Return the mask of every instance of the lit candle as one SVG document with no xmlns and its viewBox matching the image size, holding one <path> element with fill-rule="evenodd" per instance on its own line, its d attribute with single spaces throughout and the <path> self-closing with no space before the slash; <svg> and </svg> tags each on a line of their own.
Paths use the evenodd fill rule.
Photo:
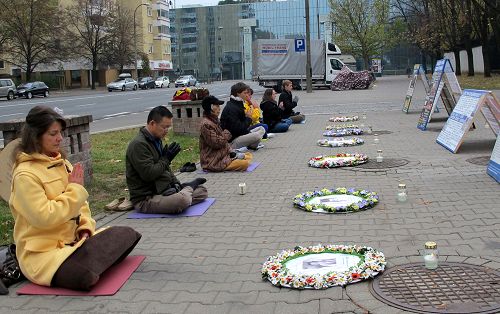
<svg viewBox="0 0 500 314">
<path fill-rule="evenodd" d="M 398 188 L 397 199 L 400 202 L 405 202 L 407 201 L 407 197 L 406 186 L 405 184 L 399 184 Z"/>
<path fill-rule="evenodd" d="M 436 269 L 438 267 L 439 259 L 438 255 L 437 244 L 434 242 L 430 241 L 425 243 L 424 258 L 424 265 L 426 269 L 432 270 Z"/>
</svg>

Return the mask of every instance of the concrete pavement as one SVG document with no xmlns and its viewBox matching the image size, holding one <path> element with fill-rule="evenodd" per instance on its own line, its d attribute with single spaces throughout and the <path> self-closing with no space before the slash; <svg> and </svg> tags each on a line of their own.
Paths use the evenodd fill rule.
<svg viewBox="0 0 500 314">
<path fill-rule="evenodd" d="M 375 88 L 369 90 L 340 92 L 316 91 L 312 94 L 295 92 L 300 98 L 298 110 L 306 114 L 306 124 L 293 125 L 289 131 L 265 142 L 265 148 L 256 152 L 253 158 L 262 164 L 252 173 L 225 173 L 205 175 L 210 196 L 218 200 L 202 217 L 163 219 L 127 220 L 125 214 L 113 214 L 101 218 L 99 225 L 128 225 L 143 233 L 143 238 L 132 254 L 148 256 L 145 261 L 116 295 L 109 297 L 16 296 L 14 286 L 8 297 L 3 297 L 0 304 L 0 312 L 33 313 L 37 312 L 210 313 L 402 313 L 378 301 L 368 291 L 368 282 L 316 291 L 278 288 L 261 279 L 260 269 L 267 257 L 285 249 L 316 244 L 352 244 L 369 245 L 385 253 L 389 266 L 422 259 L 418 254 L 426 241 L 437 241 L 442 260 L 461 261 L 500 269 L 500 254 L 498 198 L 500 185 L 486 174 L 486 166 L 478 166 L 465 161 L 470 158 L 490 155 L 496 140 L 491 130 L 484 127 L 484 119 L 478 114 L 477 129 L 468 133 L 457 155 L 452 154 L 436 143 L 437 131 L 444 125 L 446 114 L 444 110 L 434 115 L 428 131 L 419 131 L 416 126 L 423 99 L 423 88 L 417 89 L 410 114 L 404 114 L 401 110 L 408 83 L 406 77 L 378 78 Z M 292 207 L 292 199 L 296 194 L 324 187 L 352 187 L 368 189 L 380 193 L 380 203 L 372 209 L 352 214 L 334 215 L 308 213 Z M 346 148 L 324 148 L 316 145 L 330 117 L 342 113 L 361 115 L 364 111 L 367 116 L 366 121 L 357 121 L 378 130 L 393 132 L 379 135 L 380 144 L 373 144 L 373 136 L 364 135 L 365 145 Z M 318 169 L 307 167 L 307 161 L 312 156 L 342 152 L 361 152 L 374 159 L 377 149 L 382 149 L 386 158 L 401 158 L 410 161 L 406 166 L 375 171 L 356 168 Z M 403 204 L 395 202 L 398 183 L 406 183 L 410 200 Z M 236 194 L 239 182 L 246 182 L 249 192 L 245 195 Z M 178 175 L 182 182 L 201 175 L 186 173 Z"/>
</svg>

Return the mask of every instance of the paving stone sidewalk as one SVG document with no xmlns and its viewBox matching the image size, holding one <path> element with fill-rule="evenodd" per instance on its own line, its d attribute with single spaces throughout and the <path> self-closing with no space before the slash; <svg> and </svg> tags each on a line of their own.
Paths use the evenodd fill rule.
<svg viewBox="0 0 500 314">
<path fill-rule="evenodd" d="M 330 244 L 358 244 L 371 246 L 385 253 L 390 266 L 420 260 L 419 252 L 427 240 L 437 241 L 442 258 L 452 261 L 464 261 L 500 270 L 500 215 L 498 204 L 500 185 L 486 174 L 486 166 L 468 163 L 466 159 L 490 155 L 496 139 L 479 114 L 477 129 L 468 133 L 458 154 L 452 154 L 436 143 L 436 138 L 446 119 L 445 111 L 434 114 L 429 131 L 419 131 L 416 126 L 424 95 L 418 84 L 410 114 L 404 114 L 401 110 L 408 83 L 407 77 L 379 78 L 372 90 L 334 92 L 322 90 L 309 94 L 299 91 L 299 110 L 308 116 L 305 124 L 293 125 L 289 131 L 265 142 L 265 148 L 256 152 L 253 158 L 262 164 L 252 173 L 225 173 L 205 175 L 210 196 L 218 200 L 202 217 L 162 219 L 128 220 L 125 215 L 110 215 L 99 221 L 100 225 L 128 225 L 143 233 L 143 238 L 132 254 L 148 257 L 116 295 L 109 297 L 78 297 L 17 296 L 13 287 L 9 296 L 1 298 L 0 313 L 79 312 L 168 313 L 398 313 L 402 311 L 379 302 L 370 294 L 367 282 L 319 291 L 280 289 L 261 279 L 260 269 L 267 257 L 297 245 Z M 334 215 L 308 213 L 293 207 L 291 201 L 296 194 L 324 187 L 354 187 L 377 191 L 380 195 L 380 204 L 369 210 L 352 214 Z M 340 113 L 357 114 L 361 116 L 364 111 L 368 119 L 357 122 L 391 134 L 379 134 L 380 144 L 374 145 L 372 135 L 361 136 L 367 141 L 363 146 L 344 148 L 324 148 L 316 145 L 330 117 Z M 376 171 L 357 168 L 319 169 L 307 167 L 307 161 L 312 156 L 342 152 L 361 152 L 375 159 L 377 149 L 382 149 L 385 157 L 408 160 L 405 166 Z M 397 185 L 404 182 L 408 187 L 409 201 L 402 204 L 396 202 Z M 236 188 L 241 181 L 248 185 L 247 195 L 239 195 Z M 192 179 L 199 174 L 180 174 L 181 181 Z"/>
</svg>

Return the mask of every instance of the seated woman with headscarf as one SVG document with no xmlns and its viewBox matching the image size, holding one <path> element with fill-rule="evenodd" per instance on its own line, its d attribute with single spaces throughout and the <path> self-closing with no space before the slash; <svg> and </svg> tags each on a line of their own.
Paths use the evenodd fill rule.
<svg viewBox="0 0 500 314">
<path fill-rule="evenodd" d="M 113 226 L 101 231 L 95 231 L 95 222 L 92 218 L 87 200 L 88 194 L 83 185 L 83 167 L 78 163 L 73 167 L 65 157 L 64 151 L 60 148 L 63 142 L 63 132 L 66 126 L 65 120 L 51 108 L 37 105 L 29 111 L 23 131 L 12 176 L 11 194 L 9 204 L 15 223 L 13 236 L 16 246 L 16 253 L 22 273 L 33 283 L 46 286 L 54 286 L 78 290 L 90 290 L 98 281 L 102 273 L 111 266 L 123 260 L 132 250 L 142 236 L 130 227 Z"/>
<path fill-rule="evenodd" d="M 253 156 L 249 153 L 239 153 L 233 152 L 228 142 L 231 137 L 231 133 L 227 130 L 223 130 L 220 125 L 219 119 L 220 107 L 224 102 L 219 100 L 213 96 L 209 96 L 204 98 L 202 102 L 203 112 L 203 119 L 201 123 L 199 143 L 200 149 L 200 161 L 202 169 L 215 172 L 228 171 L 245 171 L 248 167 Z"/>
</svg>

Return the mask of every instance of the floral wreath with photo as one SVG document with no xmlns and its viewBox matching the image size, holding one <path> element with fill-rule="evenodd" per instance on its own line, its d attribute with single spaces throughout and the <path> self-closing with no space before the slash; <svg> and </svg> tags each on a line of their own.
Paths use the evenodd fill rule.
<svg viewBox="0 0 500 314">
<path fill-rule="evenodd" d="M 323 133 L 323 136 L 330 137 L 339 137 L 351 135 L 359 135 L 363 134 L 363 130 L 359 128 L 347 128 L 343 129 L 336 129 L 328 130 Z"/>
<path fill-rule="evenodd" d="M 317 140 L 317 144 L 322 147 L 337 147 L 354 146 L 364 144 L 364 140 L 358 137 L 355 137 L 346 139 L 342 138 L 340 138 L 333 140 L 323 139 Z"/>
<path fill-rule="evenodd" d="M 364 154 L 355 153 L 355 154 L 344 153 L 340 153 L 335 155 L 322 155 L 310 158 L 308 165 L 312 167 L 319 168 L 332 168 L 350 166 L 356 166 L 368 162 L 368 156 Z"/>
<path fill-rule="evenodd" d="M 332 122 L 345 122 L 358 121 L 359 119 L 359 117 L 357 116 L 335 116 L 337 117 L 333 117 L 329 118 L 329 121 Z"/>
<path fill-rule="evenodd" d="M 320 211 L 331 213 L 346 213 L 362 211 L 374 207 L 379 201 L 379 197 L 377 193 L 371 191 L 340 187 L 342 188 L 317 190 L 310 192 L 311 191 L 296 195 L 293 199 L 294 206 L 309 212 Z M 325 203 L 311 204 L 310 201 L 315 198 L 325 196 L 329 196 L 331 195 L 353 195 L 361 198 L 362 200 L 358 202 L 354 202 L 348 205 L 331 206 Z"/>
<path fill-rule="evenodd" d="M 319 245 L 306 247 L 298 246 L 293 249 L 284 250 L 274 256 L 269 256 L 264 264 L 261 271 L 263 279 L 268 279 L 274 286 L 300 289 L 326 289 L 335 286 L 344 286 L 348 284 L 354 283 L 374 277 L 385 270 L 386 262 L 384 254 L 371 247 L 355 245 Z M 288 261 L 307 255 L 314 254 L 323 254 L 321 253 L 348 254 L 360 257 L 360 262 L 356 265 L 351 267 L 345 271 L 332 271 L 325 274 L 305 275 L 297 274 L 291 271 L 285 266 Z"/>
<path fill-rule="evenodd" d="M 324 128 L 327 130 L 334 130 L 351 129 L 356 129 L 360 127 L 358 125 L 350 124 L 340 124 L 338 125 L 328 125 Z"/>
</svg>

